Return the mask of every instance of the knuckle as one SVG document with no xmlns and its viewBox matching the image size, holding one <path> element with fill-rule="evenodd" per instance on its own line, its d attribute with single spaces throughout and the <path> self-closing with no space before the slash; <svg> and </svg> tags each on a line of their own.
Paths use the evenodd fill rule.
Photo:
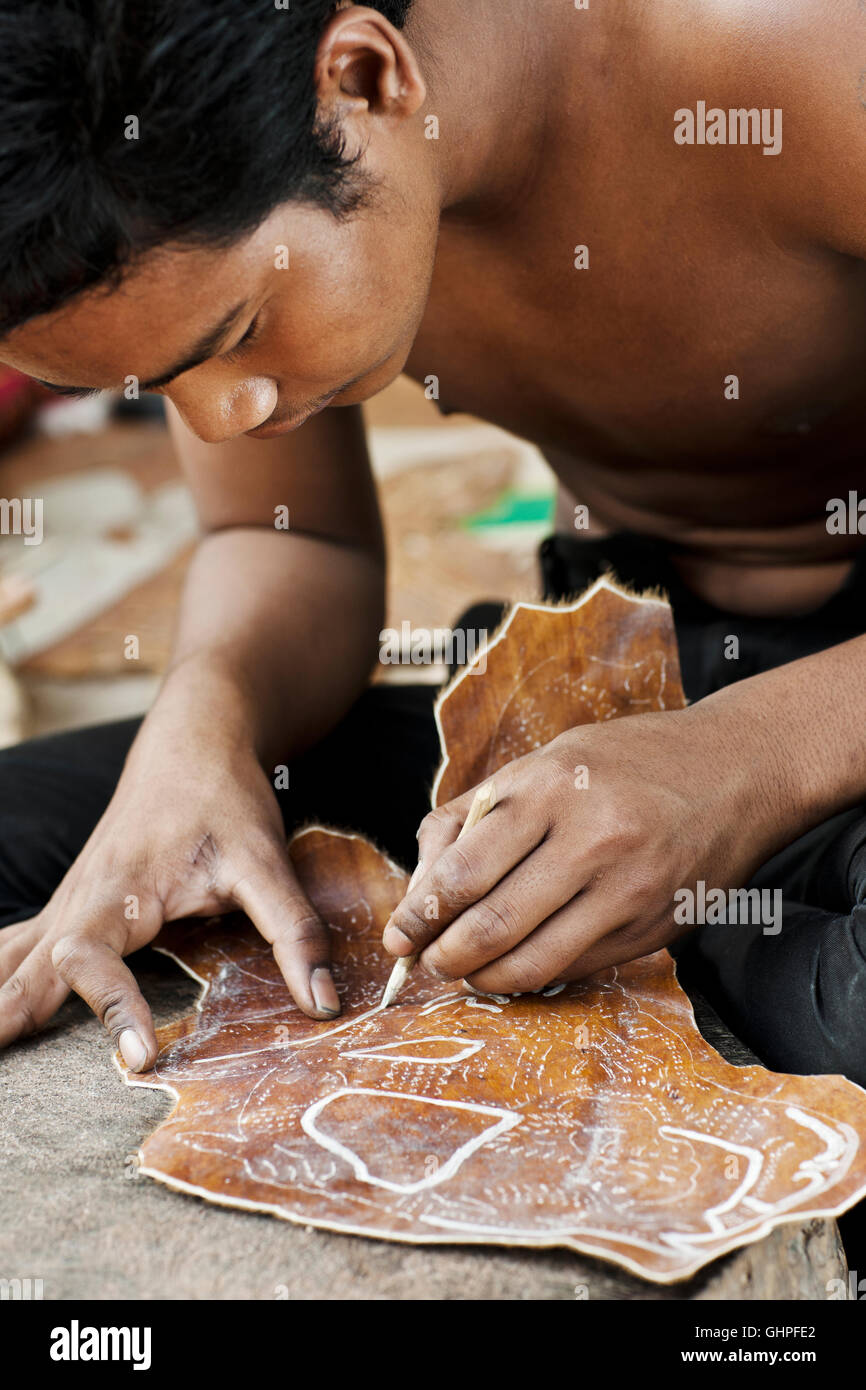
<svg viewBox="0 0 866 1390">
<path fill-rule="evenodd" d="M 554 967 L 530 947 L 524 946 L 512 960 L 503 961 L 503 977 L 508 982 L 501 986 L 506 992 L 531 992 L 542 988 L 550 982 L 555 972 Z"/>
<path fill-rule="evenodd" d="M 531 962 L 525 962 L 516 970 L 511 988 L 521 992 L 532 992 L 546 986 L 552 978 L 551 970 L 539 964 Z"/>
<path fill-rule="evenodd" d="M 405 906 L 395 918 L 393 924 L 413 944 L 420 943 L 428 939 L 431 932 L 431 920 L 427 920 L 421 913 L 411 906 Z"/>
<path fill-rule="evenodd" d="M 93 1005 L 94 1011 L 116 1042 L 120 1034 L 130 1023 L 130 1015 L 129 1000 L 125 994 L 118 994 L 114 991 L 95 1000 Z"/>
<path fill-rule="evenodd" d="M 288 943 L 294 946 L 302 946 L 308 944 L 321 945 L 322 940 L 327 936 L 327 930 L 321 919 L 310 907 L 295 912 L 290 925 L 286 928 L 285 938 Z"/>
<path fill-rule="evenodd" d="M 0 1000 L 8 1001 L 21 1021 L 20 1032 L 25 1033 L 31 1033 L 37 1031 L 38 1026 L 30 993 L 30 987 L 26 976 L 15 974 L 0 988 Z"/>
<path fill-rule="evenodd" d="M 262 868 L 271 869 L 274 865 L 283 868 L 290 862 L 287 842 L 283 839 L 282 826 L 279 833 L 275 833 L 271 826 L 251 826 L 245 837 L 245 850 L 250 862 Z"/>
<path fill-rule="evenodd" d="M 450 981 L 461 978 L 463 973 L 456 965 L 446 958 L 441 950 L 436 950 L 439 943 L 435 942 L 432 947 L 421 954 L 419 961 L 422 968 L 430 974 L 441 981 Z"/>
<path fill-rule="evenodd" d="M 555 801 L 566 797 L 571 799 L 574 790 L 573 755 L 567 761 L 561 756 L 552 756 L 543 759 L 541 772 L 536 772 L 542 794 Z"/>
<path fill-rule="evenodd" d="M 620 807 L 611 807 L 601 813 L 596 819 L 593 834 L 593 842 L 597 851 L 623 853 L 637 848 L 641 841 L 641 826 L 628 811 Z"/>
<path fill-rule="evenodd" d="M 496 948 L 512 936 L 514 927 L 514 915 L 503 905 L 485 901 L 472 910 L 469 926 L 474 940 L 480 949 Z"/>
<path fill-rule="evenodd" d="M 441 834 L 446 831 L 459 830 L 461 824 L 460 819 L 449 803 L 441 807 L 435 808 L 426 814 L 420 824 L 418 834 L 419 840 Z"/>
<path fill-rule="evenodd" d="M 71 936 L 62 936 L 54 945 L 51 952 L 52 965 L 57 973 L 66 981 L 69 974 L 73 974 L 80 963 L 84 952 L 81 943 L 78 938 Z"/>
<path fill-rule="evenodd" d="M 277 872 L 284 873 L 290 862 L 287 849 L 281 841 L 275 841 L 270 834 L 259 833 L 253 828 L 246 830 L 242 841 L 237 841 L 231 846 L 218 846 L 215 841 L 200 853 L 207 866 L 218 866 L 220 881 L 230 889 L 240 882 L 259 879 Z"/>
<path fill-rule="evenodd" d="M 460 907 L 472 902 L 474 898 L 474 882 L 476 875 L 475 867 L 461 844 L 454 844 L 431 875 L 431 885 L 433 892 L 438 894 L 455 906 Z"/>
<path fill-rule="evenodd" d="M 646 916 L 647 911 L 657 907 L 663 911 L 669 906 L 668 896 L 660 888 L 658 867 L 648 863 L 633 863 L 629 865 L 628 880 L 623 889 L 627 907 L 633 910 L 633 915 Z"/>
</svg>

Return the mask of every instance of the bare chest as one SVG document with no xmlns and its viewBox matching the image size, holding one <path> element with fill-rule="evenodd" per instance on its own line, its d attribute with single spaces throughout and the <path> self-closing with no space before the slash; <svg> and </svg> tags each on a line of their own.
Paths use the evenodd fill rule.
<svg viewBox="0 0 866 1390">
<path fill-rule="evenodd" d="M 435 384 L 442 410 L 468 411 L 532 440 L 547 454 L 565 487 L 577 493 L 610 494 L 622 508 L 692 526 L 767 527 L 796 525 L 824 511 L 826 498 L 861 481 L 866 407 L 866 266 L 816 251 L 781 248 L 747 217 L 724 215 L 707 200 L 689 202 L 688 189 L 674 187 L 640 213 L 642 189 L 627 209 L 616 198 L 589 200 L 580 218 L 539 219 L 535 231 L 497 247 L 459 232 L 443 231 L 428 309 L 408 365 L 411 376 Z"/>
</svg>

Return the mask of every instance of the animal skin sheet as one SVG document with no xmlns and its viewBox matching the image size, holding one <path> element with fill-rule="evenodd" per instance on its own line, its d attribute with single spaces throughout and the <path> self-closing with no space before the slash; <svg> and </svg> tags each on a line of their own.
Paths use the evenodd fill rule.
<svg viewBox="0 0 866 1390">
<path fill-rule="evenodd" d="M 163 1087 L 177 1097 L 173 1112 L 142 1145 L 141 1172 L 212 1201 L 260 1210 L 303 1224 L 407 1242 L 561 1246 L 607 1258 L 655 1282 L 683 1279 L 723 1252 L 757 1239 L 781 1222 L 838 1213 L 866 1192 L 866 1092 L 841 1077 L 797 1077 L 729 1065 L 702 1039 L 667 952 L 535 996 L 479 997 L 416 970 L 392 1009 L 379 1003 L 393 962 L 380 944 L 385 922 L 405 891 L 407 876 L 362 837 L 312 827 L 293 837 L 289 851 L 302 885 L 334 935 L 334 973 L 345 1010 L 335 1023 L 315 1023 L 292 1004 L 269 947 L 242 915 L 168 926 L 156 944 L 204 984 L 197 1013 L 159 1031 L 160 1054 L 151 1074 L 125 1077 L 130 1084 Z M 444 694 L 438 713 L 445 757 L 434 794 L 437 804 L 476 784 L 508 761 L 580 722 L 684 705 L 670 611 L 660 600 L 635 598 L 603 579 L 578 603 L 553 609 L 519 605 L 487 651 L 484 674 L 466 673 Z"/>
</svg>

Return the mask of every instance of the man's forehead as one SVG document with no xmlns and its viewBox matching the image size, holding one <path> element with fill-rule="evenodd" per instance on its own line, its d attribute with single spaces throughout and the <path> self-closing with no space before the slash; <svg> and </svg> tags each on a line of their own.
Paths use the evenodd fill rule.
<svg viewBox="0 0 866 1390">
<path fill-rule="evenodd" d="M 115 379 L 120 358 L 126 355 L 131 359 L 125 366 L 142 379 L 142 389 L 152 389 L 157 379 L 177 374 L 176 367 L 215 348 L 245 308 L 255 285 L 255 260 L 237 255 L 239 248 L 160 249 L 130 266 L 118 284 L 93 287 L 53 311 L 12 330 L 0 344 L 0 357 L 33 377 L 75 386 L 91 377 L 95 381 Z"/>
<path fill-rule="evenodd" d="M 222 246 L 165 242 L 136 257 L 124 270 L 117 283 L 90 288 L 58 309 L 11 331 L 0 343 L 0 360 L 34 377 L 60 385 L 118 382 L 131 372 L 142 382 L 160 378 L 226 319 L 232 308 L 262 292 L 275 267 L 277 251 L 289 250 L 292 243 L 327 250 L 327 238 L 336 229 L 330 215 L 317 208 L 289 201 L 276 207 L 260 225 Z"/>
</svg>

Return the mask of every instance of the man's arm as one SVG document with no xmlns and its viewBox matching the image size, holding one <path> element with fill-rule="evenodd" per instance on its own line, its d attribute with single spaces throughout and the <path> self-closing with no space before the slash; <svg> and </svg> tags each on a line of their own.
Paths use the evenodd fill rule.
<svg viewBox="0 0 866 1390">
<path fill-rule="evenodd" d="M 375 657 L 384 611 L 384 551 L 380 519 L 359 407 L 326 411 L 289 436 L 269 441 L 237 440 L 221 445 L 203 444 L 190 433 L 169 403 L 169 421 L 184 471 L 194 494 L 205 534 L 189 571 L 168 680 L 220 671 L 249 720 L 253 741 L 266 765 L 300 751 L 333 726 L 363 689 Z M 289 530 L 276 529 L 277 516 L 288 508 Z"/>
<path fill-rule="evenodd" d="M 383 607 L 384 571 L 381 529 L 358 410 L 334 410 L 281 440 L 203 446 L 174 418 L 172 423 L 205 530 L 183 597 L 175 655 L 159 694 L 135 739 L 110 804 L 48 904 L 33 918 L 6 928 L 0 974 L 0 1046 L 43 1025 L 74 988 L 102 1020 L 132 1070 L 144 1071 L 157 1057 L 152 1014 L 123 958 L 152 940 L 166 921 L 243 909 L 269 944 L 294 1000 L 312 1018 L 335 1017 L 341 1006 L 330 971 L 329 935 L 293 874 L 273 782 L 274 762 L 284 761 L 334 724 L 362 690 L 375 654 Z M 275 508 L 289 508 L 290 530 L 275 529 Z"/>
</svg>

